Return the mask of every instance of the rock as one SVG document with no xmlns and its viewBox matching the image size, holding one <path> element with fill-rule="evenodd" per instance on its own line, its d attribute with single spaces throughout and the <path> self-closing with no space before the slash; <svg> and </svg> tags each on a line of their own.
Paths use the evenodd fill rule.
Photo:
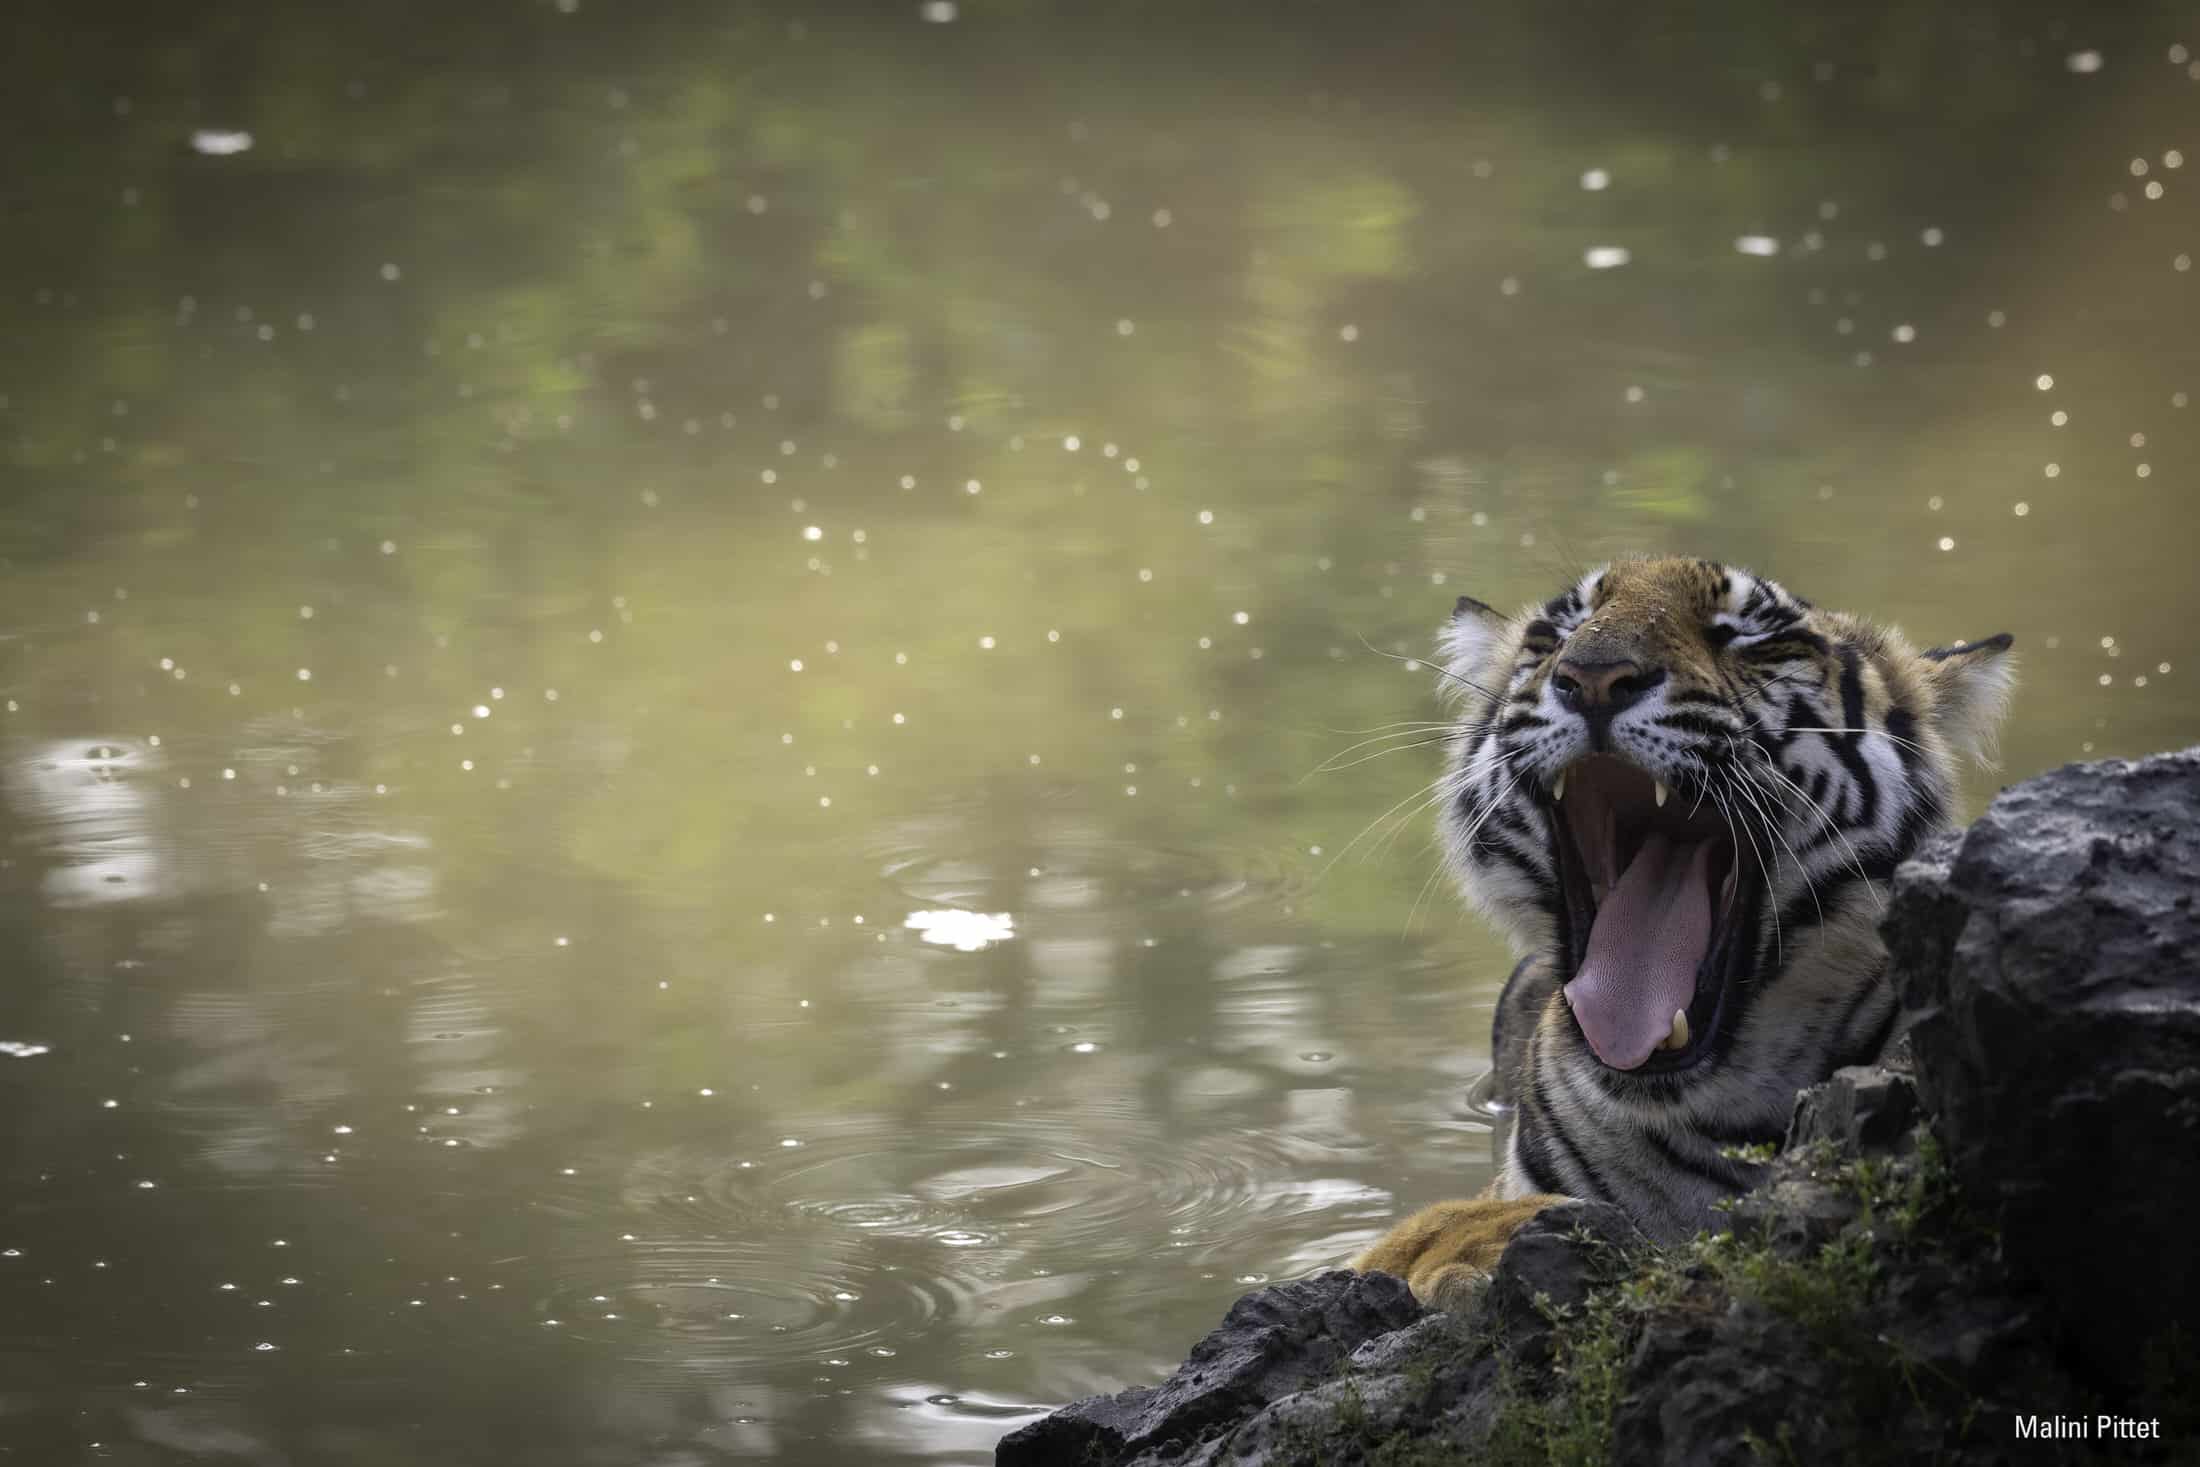
<svg viewBox="0 0 2200 1467">
<path fill-rule="evenodd" d="M 1467 1447 L 1486 1439 L 1498 1398 L 1501 1353 L 1510 1366 L 1533 1369 L 1549 1362 L 1552 1311 L 1577 1309 L 1592 1289 L 1624 1275 L 1647 1242 L 1622 1211 L 1605 1203 L 1574 1202 L 1544 1210 L 1514 1236 L 1475 1310 L 1459 1314 L 1423 1311 L 1400 1279 L 1338 1271 L 1245 1295 L 1168 1382 L 1075 1403 L 1006 1437 L 996 1448 L 996 1467 L 1070 1462 L 1121 1467 L 1198 1467 L 1337 1460 L 1391 1434 Z"/>
<path fill-rule="evenodd" d="M 1938 843 L 1898 872 L 1886 927 L 1897 988 L 1911 1012 L 1919 1089 L 1961 1184 L 1994 1217 L 2011 1263 L 2041 1283 L 2104 1385 L 2131 1387 L 2159 1368 L 2177 1327 L 2200 1317 L 2200 1253 L 2193 1249 L 2186 1200 L 2200 1195 L 2200 885 L 2200 749 L 2143 759 L 2072 765 L 2004 791 L 1954 848 Z"/>
<path fill-rule="evenodd" d="M 1512 1236 L 1499 1260 L 1481 1304 L 1481 1316 L 1500 1341 L 1522 1364 L 1540 1365 L 1549 1358 L 1550 1313 L 1577 1308 L 1593 1289 L 1628 1273 L 1648 1241 L 1621 1209 L 1606 1203 L 1577 1201 L 1544 1209 Z"/>
<path fill-rule="evenodd" d="M 1487 1416 L 1503 1368 L 1489 1341 L 1476 1327 L 1473 1315 L 1437 1311 L 1394 1333 L 1363 1346 L 1344 1375 L 1322 1386 L 1279 1399 L 1191 1462 L 1245 1467 L 1249 1464 L 1310 1464 L 1357 1460 L 1372 1444 L 1393 1438 L 1465 1449 L 1487 1436 Z"/>
<path fill-rule="evenodd" d="M 1946 969 L 1970 910 L 1951 890 L 1950 880 L 1966 831 L 1945 831 L 1926 838 L 1896 872 L 1879 928 L 1889 953 L 1888 977 L 1907 1013 L 1913 1017 L 1932 1006 L 1931 987 Z"/>
<path fill-rule="evenodd" d="M 1797 1402 L 1822 1401 L 1837 1393 L 1836 1370 L 1812 1350 L 1799 1329 L 1760 1310 L 1735 1315 L 1722 1296 L 1707 1290 L 1689 1306 L 1661 1311 L 1648 1324 L 1629 1364 L 1627 1387 L 1613 1415 L 1610 1461 L 1631 1464 L 1667 1463 L 1725 1467 L 1752 1467 L 1764 1461 L 1828 1462 L 1864 1459 L 1849 1423 L 1821 1411 L 1798 1411 Z M 1768 1452 L 1752 1444 L 1752 1437 L 1776 1448 Z"/>
<path fill-rule="evenodd" d="M 1909 1134 L 1921 1115 L 1913 1077 L 1882 1066 L 1853 1066 L 1836 1071 L 1832 1078 L 1799 1093 L 1783 1149 L 1795 1151 L 1818 1141 L 1846 1149 L 1898 1147 Z"/>
<path fill-rule="evenodd" d="M 1264 1288 L 1241 1298 L 1165 1383 L 1078 1402 L 1009 1434 L 996 1447 L 995 1467 L 1051 1467 L 1055 1464 L 1185 1460 L 1202 1441 L 1233 1428 L 1276 1400 L 1332 1380 L 1359 1346 L 1415 1322 L 1424 1312 L 1403 1281 L 1386 1274 L 1359 1274 L 1338 1270 L 1307 1279 Z"/>
</svg>

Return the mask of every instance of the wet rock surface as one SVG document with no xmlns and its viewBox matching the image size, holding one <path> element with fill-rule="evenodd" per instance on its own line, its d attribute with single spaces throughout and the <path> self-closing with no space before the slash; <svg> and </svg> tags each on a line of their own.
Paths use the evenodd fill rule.
<svg viewBox="0 0 2200 1467">
<path fill-rule="evenodd" d="M 2200 1459 L 2200 1253 L 2191 1243 L 2190 1203 L 2200 1187 L 2200 749 L 2143 760 L 2070 766 L 2005 791 L 1971 829 L 1933 839 L 1895 876 L 1884 922 L 1891 973 L 1914 1027 L 1885 1065 L 1847 1069 L 1799 1095 L 1788 1136 L 1763 1185 L 1734 1204 L 1726 1232 L 1657 1251 L 1611 1206 L 1579 1202 L 1547 1210 L 1521 1231 L 1469 1308 L 1425 1312 L 1395 1278 L 1337 1272 L 1248 1294 L 1166 1383 L 1075 1403 L 1001 1441 L 999 1466 L 1218 1467 L 1222 1464 L 1608 1461 L 1613 1463 L 2186 1461 Z M 2083 1421 L 2086 1436 L 2020 1437 L 2026 1416 Z"/>
<path fill-rule="evenodd" d="M 1425 1313 L 1402 1281 L 1385 1274 L 1356 1274 L 1339 1269 L 1311 1279 L 1271 1286 L 1242 1297 L 1166 1383 L 1079 1402 L 1010 1434 L 997 1448 L 997 1464 L 1204 1459 L 1193 1449 L 1234 1429 L 1272 1403 L 1335 1380 L 1360 1345 L 1389 1338 Z"/>
</svg>

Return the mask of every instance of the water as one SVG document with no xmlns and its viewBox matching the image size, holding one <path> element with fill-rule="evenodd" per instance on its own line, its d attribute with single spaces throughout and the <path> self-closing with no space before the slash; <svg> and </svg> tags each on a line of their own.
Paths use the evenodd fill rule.
<svg viewBox="0 0 2200 1467">
<path fill-rule="evenodd" d="M 2102 19 L 2010 8 L 1608 14 L 1145 9 L 610 7 L 149 8 L 105 35 L 53 4 L 12 30 L 0 142 L 13 222 L 0 236 L 0 558 L 0 1105 L 0 1453 L 33 1462 L 978 1463 L 1002 1429 L 1066 1398 L 1155 1378 L 1249 1285 L 1334 1263 L 1404 1209 L 1486 1180 L 1490 1118 L 1468 1102 L 1505 956 L 1430 876 L 1430 674 L 1411 663 L 1457 593 L 1517 602 L 1612 552 L 1655 547 L 1725 556 L 1934 640 L 2014 631 L 2026 664 L 2005 774 L 2193 740 L 2191 528 L 2200 33 L 2167 8 Z"/>
</svg>

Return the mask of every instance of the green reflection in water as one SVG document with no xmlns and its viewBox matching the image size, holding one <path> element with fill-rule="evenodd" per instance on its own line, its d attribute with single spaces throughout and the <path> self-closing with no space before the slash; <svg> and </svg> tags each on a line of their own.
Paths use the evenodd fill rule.
<svg viewBox="0 0 2200 1467">
<path fill-rule="evenodd" d="M 24 226 L 0 238 L 0 413 L 6 984 L 5 1097 L 0 1442 L 43 1460 L 976 1461 L 1022 1409 L 1153 1377 L 1245 1286 L 1333 1262 L 1400 1210 L 1485 1179 L 1486 1128 L 1463 1104 L 1506 958 L 1430 877 L 1427 635 L 1457 593 L 1525 600 L 1614 551 L 1661 547 L 1738 559 L 1931 639 L 2014 630 L 2028 662 L 2008 771 L 2191 740 L 2184 535 L 2194 433 L 2186 74 L 2150 11 L 2066 31 L 2042 10 L 1496 15 L 1406 6 L 1382 26 L 1335 13 L 967 5 L 961 18 L 581 5 L 577 10 L 143 13 L 103 37 L 63 9 L 15 23 L 0 149 Z M 934 911 L 1006 914 L 1013 935 L 958 951 L 905 922 Z"/>
</svg>

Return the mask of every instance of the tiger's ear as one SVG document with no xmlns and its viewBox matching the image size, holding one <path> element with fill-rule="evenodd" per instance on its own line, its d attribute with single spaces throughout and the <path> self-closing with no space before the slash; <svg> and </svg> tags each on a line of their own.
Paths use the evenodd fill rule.
<svg viewBox="0 0 2200 1467">
<path fill-rule="evenodd" d="M 1462 682 L 1485 684 L 1481 674 L 1506 626 L 1506 619 L 1491 607 L 1469 596 L 1462 595 L 1457 600 L 1453 613 L 1439 632 L 1437 640 L 1445 671 L 1455 680 L 1449 684 L 1455 688 Z"/>
<path fill-rule="evenodd" d="M 1983 765 L 1993 765 L 2000 726 L 2015 684 L 2015 660 L 2008 655 L 2014 639 L 2004 632 L 1982 640 L 1928 649 L 1921 654 L 1926 682 L 1933 692 L 1935 724 L 1952 748 Z"/>
</svg>

